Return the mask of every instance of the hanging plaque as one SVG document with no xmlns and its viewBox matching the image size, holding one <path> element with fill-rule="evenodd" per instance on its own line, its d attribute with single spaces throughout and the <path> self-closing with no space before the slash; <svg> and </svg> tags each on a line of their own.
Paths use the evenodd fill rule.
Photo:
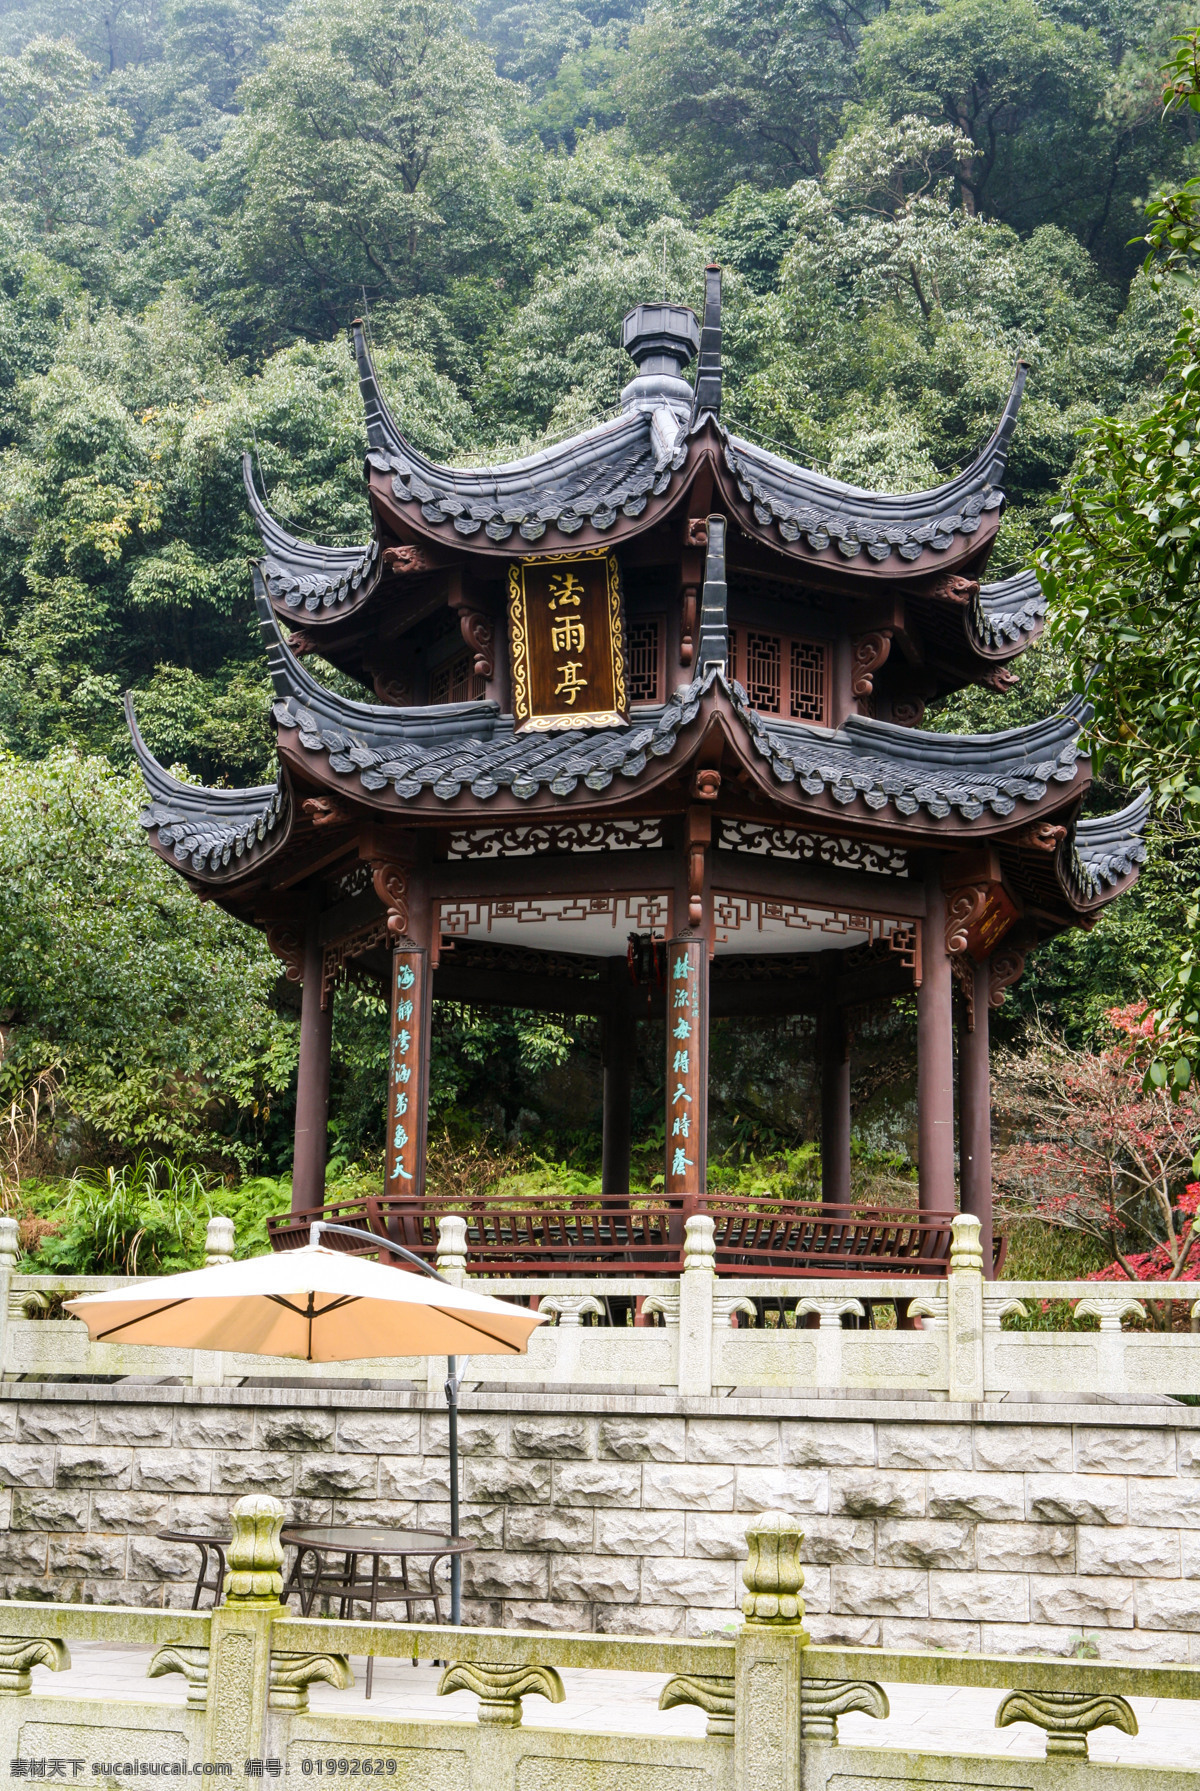
<svg viewBox="0 0 1200 1791">
<path fill-rule="evenodd" d="M 628 709 L 619 569 L 615 553 L 559 554 L 510 566 L 508 616 L 514 716 L 518 732 L 625 726 Z"/>
</svg>

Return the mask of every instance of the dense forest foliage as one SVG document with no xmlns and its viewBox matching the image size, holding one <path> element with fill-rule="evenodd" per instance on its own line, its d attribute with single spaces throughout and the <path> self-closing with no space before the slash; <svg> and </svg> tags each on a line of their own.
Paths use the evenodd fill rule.
<svg viewBox="0 0 1200 1791">
<path fill-rule="evenodd" d="M 0 1020 L 5 1044 L 0 1083 L 14 1141 L 28 1139 L 30 1088 L 58 1099 L 52 1146 L 62 1167 L 153 1148 L 229 1170 L 287 1171 L 296 1002 L 261 941 L 194 899 L 145 849 L 120 698 L 130 688 L 151 749 L 201 779 L 246 782 L 272 775 L 266 680 L 245 563 L 258 544 L 241 493 L 239 457 L 248 447 L 273 512 L 297 533 L 336 542 L 363 538 L 362 421 L 344 328 L 364 312 L 395 410 L 420 448 L 450 462 L 518 452 L 604 417 L 630 371 L 618 344 L 622 312 L 657 293 L 696 305 L 706 260 L 725 264 L 725 420 L 811 465 L 871 488 L 916 488 L 945 478 L 991 430 L 1019 356 L 1031 363 L 994 574 L 1032 563 L 1094 416 L 1138 417 L 1153 407 L 1180 318 L 1178 289 L 1140 273 L 1146 197 L 1200 170 L 1196 111 L 1163 112 L 1161 68 L 1187 16 L 1151 0 L 493 0 L 296 0 L 8 0 L 0 21 Z M 1106 1009 L 1155 990 L 1200 874 L 1195 847 L 1167 826 L 1139 891 L 1099 924 L 1042 952 L 1001 1022 L 1013 1044 L 1033 1013 L 1074 1051 L 1104 1042 Z M 549 1119 L 586 1154 L 599 1079 L 588 1026 L 439 1010 L 434 1106 L 527 1134 Z M 791 1025 L 715 1045 L 715 1119 L 723 1148 L 797 1148 L 808 1134 L 795 1071 L 807 1039 Z M 338 999 L 333 1126 L 340 1161 L 359 1159 L 381 1135 L 379 1004 L 349 992 Z M 933 725 L 983 731 L 1052 709 L 1068 675 L 1065 657 L 1042 647 L 1008 699 L 974 691 L 948 705 Z M 882 1032 L 863 1107 L 887 1084 L 902 1111 L 906 1015 Z M 648 1045 L 638 1111 L 653 1138 L 654 1072 Z"/>
</svg>

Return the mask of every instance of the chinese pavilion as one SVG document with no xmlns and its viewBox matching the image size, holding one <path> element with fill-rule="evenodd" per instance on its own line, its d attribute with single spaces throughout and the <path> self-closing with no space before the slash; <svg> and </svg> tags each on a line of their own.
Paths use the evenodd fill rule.
<svg viewBox="0 0 1200 1791">
<path fill-rule="evenodd" d="M 301 1242 L 323 1201 L 333 988 L 349 975 L 391 992 L 385 1194 L 359 1218 L 429 1248 L 424 1179 L 432 999 L 599 1016 L 604 1039 L 603 1199 L 586 1211 L 474 1217 L 480 1253 L 492 1268 L 577 1261 L 591 1271 L 677 1259 L 683 1215 L 707 1204 L 717 1217 L 718 1269 L 935 1268 L 957 1203 L 980 1218 L 992 1261 L 988 1019 L 1040 941 L 1093 918 L 1139 874 L 1146 803 L 1097 820 L 1079 816 L 1090 782 L 1077 701 L 1038 724 L 967 738 L 922 730 L 926 704 L 971 683 L 1007 690 L 1013 661 L 1043 628 L 1044 601 L 1033 573 L 981 584 L 1003 509 L 1005 468 L 1027 370 L 1019 366 L 999 425 L 969 465 L 941 487 L 900 497 L 863 491 L 793 465 L 722 425 L 721 271 L 708 269 L 702 329 L 686 307 L 644 303 L 624 318 L 623 341 L 636 367 L 615 418 L 518 462 L 467 470 L 431 464 L 403 436 L 379 388 L 362 324 L 352 326 L 369 442 L 365 470 L 374 531 L 364 547 L 322 548 L 293 538 L 269 515 L 244 471 L 264 550 L 252 574 L 274 687 L 279 769 L 275 784 L 241 791 L 192 787 L 169 776 L 130 728 L 151 801 L 142 819 L 155 849 L 195 890 L 261 930 L 303 992 L 292 1211 L 274 1224 L 277 1246 Z M 709 1018 L 814 1013 L 822 1086 L 822 1204 L 761 1214 L 706 1195 L 706 1097 Z M 919 1214 L 850 1210 L 851 1052 L 859 1013 L 916 990 Z M 663 1201 L 629 1201 L 631 1044 L 639 1016 L 666 1016 L 666 1157 Z M 362 701 L 335 694 L 304 667 L 313 652 L 364 687 Z"/>
</svg>

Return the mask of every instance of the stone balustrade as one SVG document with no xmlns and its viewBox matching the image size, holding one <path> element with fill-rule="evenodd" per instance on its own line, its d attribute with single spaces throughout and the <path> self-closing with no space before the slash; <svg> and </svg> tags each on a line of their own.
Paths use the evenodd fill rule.
<svg viewBox="0 0 1200 1791">
<path fill-rule="evenodd" d="M 944 1280 L 873 1277 L 835 1279 L 715 1278 L 711 1218 L 689 1218 L 682 1277 L 470 1278 L 473 1288 L 508 1298 L 536 1298 L 554 1320 L 535 1333 L 523 1358 L 477 1356 L 471 1378 L 479 1386 L 663 1389 L 701 1398 L 735 1389 L 779 1389 L 798 1394 L 917 1393 L 959 1402 L 1010 1398 L 1019 1393 L 1070 1395 L 1200 1395 L 1200 1334 L 1122 1328 L 1157 1301 L 1188 1299 L 1187 1290 L 1138 1285 L 1136 1290 L 1086 1282 L 1043 1283 L 989 1282 L 982 1277 L 976 1219 L 956 1217 L 949 1273 Z M 64 1297 L 127 1283 L 115 1278 L 17 1275 L 7 1219 L 0 1219 L 0 1368 L 6 1376 L 170 1376 L 201 1387 L 268 1375 L 304 1382 L 346 1378 L 345 1367 L 237 1355 L 91 1343 L 82 1324 L 60 1315 Z M 1098 1331 L 1005 1329 L 1003 1320 L 1049 1300 L 1070 1303 L 1078 1316 L 1098 1320 Z M 355 1379 L 405 1379 L 439 1389 L 445 1370 L 435 1359 L 409 1358 L 355 1362 Z M 456 1281 L 463 1277 L 465 1227 L 460 1218 L 443 1218 L 441 1263 Z M 211 1220 L 207 1261 L 227 1261 L 234 1239 L 228 1219 Z M 643 1317 L 657 1321 L 636 1326 L 606 1322 L 613 1299 L 639 1302 Z M 921 1328 L 894 1328 L 895 1301 Z"/>
<path fill-rule="evenodd" d="M 904 1787 L 974 1787 L 990 1791 L 1200 1791 L 1200 1770 L 1188 1759 L 1171 1768 L 1089 1763 L 1090 1741 L 1100 1729 L 1138 1734 L 1132 1700 L 1200 1700 L 1200 1668 L 937 1654 L 814 1645 L 805 1629 L 803 1531 L 786 1513 L 766 1512 L 748 1522 L 743 1545 L 743 1622 L 734 1636 L 689 1640 L 298 1619 L 278 1604 L 283 1504 L 257 1493 L 233 1506 L 230 1569 L 221 1606 L 203 1614 L 58 1604 L 0 1603 L 0 1755 L 18 1778 L 78 1773 L 115 1782 L 127 1774 L 249 1777 L 382 1776 L 400 1791 L 480 1791 L 502 1785 L 534 1791 L 766 1791 L 904 1791 Z M 1045 1736 L 1043 1757 L 903 1750 L 839 1735 L 839 1721 L 854 1712 L 883 1723 L 890 1713 L 885 1685 L 961 1686 L 996 1690 L 995 1727 L 1024 1723 Z M 690 1704 L 705 1715 L 704 1733 L 618 1733 L 522 1720 L 527 1698 L 564 1702 L 564 1673 L 584 1679 L 591 1672 L 659 1674 L 662 1710 Z M 440 1694 L 466 1690 L 477 1697 L 475 1722 L 424 1715 L 405 1718 L 336 1701 L 354 1685 L 353 1661 L 364 1655 L 441 1662 Z M 85 1640 L 144 1650 L 146 1676 L 180 1685 L 174 1702 L 71 1690 L 71 1646 Z M 309 1689 L 320 1682 L 336 1694 L 313 1709 Z M 1162 1702 L 1148 1705 L 1152 1720 L 1166 1721 Z"/>
</svg>

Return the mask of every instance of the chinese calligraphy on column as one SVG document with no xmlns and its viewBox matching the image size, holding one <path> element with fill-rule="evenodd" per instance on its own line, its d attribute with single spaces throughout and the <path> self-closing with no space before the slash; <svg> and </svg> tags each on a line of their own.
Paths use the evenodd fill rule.
<svg viewBox="0 0 1200 1791">
<path fill-rule="evenodd" d="M 514 711 L 519 731 L 622 725 L 627 714 L 621 593 L 617 556 L 603 552 L 563 554 L 511 566 L 509 573 L 509 619 Z"/>
<path fill-rule="evenodd" d="M 393 953 L 392 988 L 392 1027 L 388 1078 L 386 1195 L 393 1196 L 418 1196 L 423 1192 L 428 1038 L 427 1003 L 428 953 L 422 949 L 398 949 Z"/>
<path fill-rule="evenodd" d="M 667 947 L 666 1022 L 666 1193 L 678 1195 L 700 1195 L 705 1191 L 707 1123 L 707 1005 L 704 986 L 707 970 L 707 947 L 702 939 L 670 941 Z"/>
</svg>

